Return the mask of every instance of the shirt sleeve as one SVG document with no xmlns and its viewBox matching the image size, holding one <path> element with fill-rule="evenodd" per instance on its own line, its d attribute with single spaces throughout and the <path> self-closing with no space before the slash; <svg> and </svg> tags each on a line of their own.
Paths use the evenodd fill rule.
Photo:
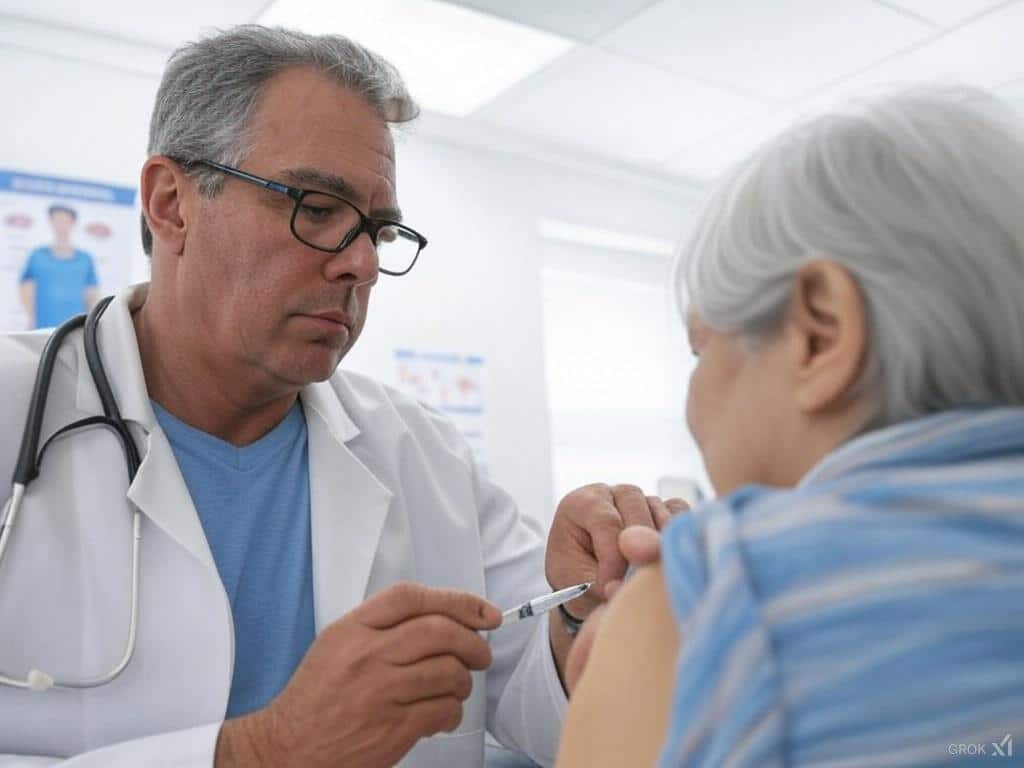
<svg viewBox="0 0 1024 768">
<path fill-rule="evenodd" d="M 567 706 L 567 699 L 560 682 L 550 646 L 548 623 L 550 613 L 535 621 L 518 622 L 491 633 L 489 638 L 494 661 L 487 675 L 488 729 L 502 744 L 525 754 L 542 766 L 554 765 L 561 725 Z M 512 606 L 551 590 L 544 576 L 545 539 L 540 525 L 520 512 L 510 496 L 492 483 L 481 479 L 479 487 L 481 535 L 486 561 L 487 596 L 499 606 Z"/>
<path fill-rule="evenodd" d="M 89 253 L 82 251 L 87 263 L 87 268 L 85 278 L 85 285 L 89 287 L 93 287 L 98 285 L 98 280 L 93 259 Z"/>
<path fill-rule="evenodd" d="M 504 746 L 522 753 L 541 766 L 554 765 L 562 722 L 567 708 L 567 698 L 560 682 L 549 640 L 549 613 L 536 620 L 517 622 L 488 634 L 493 660 L 486 674 L 487 730 Z M 523 514 L 511 496 L 497 485 L 482 477 L 466 443 L 448 420 L 428 409 L 433 414 L 435 427 L 443 435 L 447 445 L 455 447 L 463 456 L 474 477 L 487 598 L 500 607 L 512 606 L 549 591 L 544 569 L 546 538 L 543 528 L 536 520 Z"/>
<path fill-rule="evenodd" d="M 769 635 L 760 618 L 760 608 L 749 577 L 737 518 L 727 501 L 710 503 L 676 519 L 665 531 L 662 542 L 663 570 L 672 610 L 679 628 L 681 649 L 676 671 L 667 736 L 659 766 L 770 766 L 783 764 L 781 717 L 778 677 Z"/>
<path fill-rule="evenodd" d="M 27 258 L 19 280 L 20 283 L 38 280 L 36 263 L 37 259 L 38 250 L 33 250 Z"/>
</svg>

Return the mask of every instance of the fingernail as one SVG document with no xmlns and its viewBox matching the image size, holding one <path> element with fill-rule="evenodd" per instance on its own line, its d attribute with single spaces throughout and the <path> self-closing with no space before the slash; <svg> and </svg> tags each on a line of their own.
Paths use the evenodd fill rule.
<svg viewBox="0 0 1024 768">
<path fill-rule="evenodd" d="M 501 618 L 501 612 L 497 607 L 490 603 L 485 603 L 481 605 L 479 613 L 482 620 L 487 623 L 492 624 L 500 622 Z"/>
</svg>

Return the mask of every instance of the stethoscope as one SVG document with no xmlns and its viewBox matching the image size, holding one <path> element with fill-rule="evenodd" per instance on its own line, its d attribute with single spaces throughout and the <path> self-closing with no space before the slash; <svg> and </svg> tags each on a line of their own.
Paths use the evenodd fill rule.
<svg viewBox="0 0 1024 768">
<path fill-rule="evenodd" d="M 53 441 L 81 427 L 104 426 L 114 431 L 122 444 L 127 464 L 129 485 L 133 481 L 141 462 L 137 447 L 119 411 L 100 357 L 97 335 L 98 321 L 113 298 L 109 296 L 100 301 L 87 315 L 79 315 L 65 322 L 52 333 L 43 350 L 37 372 L 12 484 L 12 492 L 0 517 L 0 566 L 7 547 L 26 488 L 38 475 L 44 453 Z M 39 451 L 38 447 L 50 382 L 60 346 L 67 334 L 84 325 L 84 348 L 88 365 L 102 404 L 104 415 L 88 417 L 64 426 L 48 438 Z M 141 511 L 134 506 L 130 621 L 126 647 L 122 658 L 113 669 L 106 674 L 92 679 L 72 680 L 57 679 L 37 669 L 31 669 L 24 680 L 9 677 L 0 672 L 0 685 L 39 691 L 52 688 L 77 689 L 95 688 L 113 681 L 127 666 L 135 651 L 137 626 Z"/>
</svg>

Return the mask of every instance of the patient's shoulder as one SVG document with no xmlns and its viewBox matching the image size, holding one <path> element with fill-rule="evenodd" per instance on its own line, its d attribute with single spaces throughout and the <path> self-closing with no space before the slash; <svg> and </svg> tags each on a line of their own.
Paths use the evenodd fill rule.
<svg viewBox="0 0 1024 768">
<path fill-rule="evenodd" d="M 661 566 L 643 568 L 622 587 L 608 606 L 595 640 L 586 669 L 572 697 L 559 757 L 559 768 L 635 765 L 649 765 L 655 762 L 666 734 L 679 638 L 670 609 Z"/>
<path fill-rule="evenodd" d="M 671 614 L 662 565 L 658 564 L 642 568 L 624 584 L 609 605 L 602 634 L 624 644 L 617 647 L 634 647 L 638 652 L 656 645 L 670 647 L 675 650 L 678 645 L 676 627 Z M 633 631 L 641 628 L 646 629 L 643 633 Z"/>
</svg>

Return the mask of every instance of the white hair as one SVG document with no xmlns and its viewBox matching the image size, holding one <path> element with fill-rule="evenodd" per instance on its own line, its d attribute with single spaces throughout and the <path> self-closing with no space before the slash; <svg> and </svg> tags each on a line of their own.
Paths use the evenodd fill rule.
<svg viewBox="0 0 1024 768">
<path fill-rule="evenodd" d="M 1012 109 L 984 91 L 965 87 L 929 86 L 894 93 L 831 112 L 781 134 L 739 165 L 716 187 L 693 236 L 676 261 L 673 280 L 681 308 L 688 303 L 707 326 L 754 342 L 770 334 L 786 314 L 797 270 L 813 259 L 831 259 L 853 274 L 865 301 L 869 327 L 868 359 L 857 389 L 872 398 L 876 427 L 961 405 L 1024 404 L 1024 125 Z"/>
</svg>

